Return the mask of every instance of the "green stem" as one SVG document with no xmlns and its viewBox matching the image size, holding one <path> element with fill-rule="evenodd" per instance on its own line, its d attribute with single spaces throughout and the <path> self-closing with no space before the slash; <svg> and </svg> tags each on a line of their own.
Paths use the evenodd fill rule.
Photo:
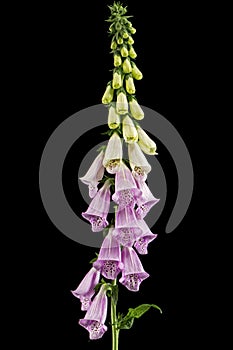
<svg viewBox="0 0 233 350">
<path fill-rule="evenodd" d="M 118 350 L 119 331 L 117 328 L 117 318 L 116 305 L 118 305 L 114 302 L 114 298 L 112 296 L 111 299 L 111 315 L 112 333 L 112 350 Z M 115 286 L 117 284 L 117 280 L 116 279 L 111 283 Z"/>
</svg>

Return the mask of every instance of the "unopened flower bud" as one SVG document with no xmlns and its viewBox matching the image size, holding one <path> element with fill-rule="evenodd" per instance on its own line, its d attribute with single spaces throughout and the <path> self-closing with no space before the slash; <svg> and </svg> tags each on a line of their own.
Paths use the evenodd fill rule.
<svg viewBox="0 0 233 350">
<path fill-rule="evenodd" d="M 127 46 L 123 46 L 121 49 L 121 53 L 122 57 L 127 57 L 129 53 L 127 48 L 125 47 Z"/>
<path fill-rule="evenodd" d="M 120 31 L 122 27 L 120 23 L 118 21 L 115 25 L 115 29 L 118 31 Z"/>
<path fill-rule="evenodd" d="M 156 153 L 157 147 L 155 143 L 147 134 L 140 126 L 137 126 L 138 136 L 139 137 L 138 144 L 143 152 L 149 155 L 156 155 L 159 153 Z"/>
<path fill-rule="evenodd" d="M 120 123 L 120 117 L 116 112 L 115 108 L 112 105 L 109 109 L 108 118 L 108 125 L 110 129 L 115 129 L 119 127 Z"/>
<path fill-rule="evenodd" d="M 123 33 L 123 38 L 126 39 L 129 37 L 128 33 L 126 32 Z"/>
<path fill-rule="evenodd" d="M 132 27 L 131 26 L 130 30 L 132 34 L 135 34 L 136 32 L 136 28 Z"/>
<path fill-rule="evenodd" d="M 120 36 L 117 40 L 117 42 L 119 45 L 123 44 L 123 38 L 121 37 Z"/>
<path fill-rule="evenodd" d="M 127 113 L 128 111 L 128 101 L 126 95 L 123 91 L 120 91 L 117 96 L 116 110 L 118 114 L 123 115 Z"/>
<path fill-rule="evenodd" d="M 117 71 L 115 72 L 114 72 L 113 76 L 113 80 L 112 85 L 113 89 L 119 89 L 122 85 L 122 78 L 121 74 Z"/>
<path fill-rule="evenodd" d="M 131 118 L 127 115 L 123 120 L 123 136 L 126 143 L 132 143 L 137 142 L 138 138 L 138 135 L 137 130 Z"/>
<path fill-rule="evenodd" d="M 134 62 L 132 62 L 132 74 L 133 78 L 137 80 L 141 80 L 143 78 L 143 74 L 142 73 L 138 68 Z"/>
<path fill-rule="evenodd" d="M 136 90 L 135 88 L 134 81 L 133 77 L 130 74 L 126 79 L 126 91 L 130 94 L 134 94 Z"/>
<path fill-rule="evenodd" d="M 144 117 L 144 113 L 142 109 L 138 103 L 136 99 L 132 98 L 129 102 L 130 110 L 132 116 L 137 120 L 142 120 Z"/>
<path fill-rule="evenodd" d="M 128 39 L 128 44 L 132 45 L 133 43 L 134 45 L 134 40 L 130 35 Z"/>
<path fill-rule="evenodd" d="M 126 73 L 131 73 L 132 69 L 132 68 L 129 58 L 126 58 L 123 63 L 123 72 Z"/>
<path fill-rule="evenodd" d="M 114 41 L 112 41 L 111 45 L 111 49 L 114 50 L 116 50 L 117 46 L 117 43 Z"/>
<path fill-rule="evenodd" d="M 112 101 L 114 93 L 114 91 L 111 85 L 112 84 L 108 84 L 105 91 L 103 96 L 102 99 L 102 103 L 104 104 L 108 104 Z"/>
</svg>

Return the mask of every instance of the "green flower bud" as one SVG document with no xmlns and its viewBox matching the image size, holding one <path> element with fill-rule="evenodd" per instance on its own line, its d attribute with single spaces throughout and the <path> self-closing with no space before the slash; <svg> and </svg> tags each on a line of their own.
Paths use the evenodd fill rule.
<svg viewBox="0 0 233 350">
<path fill-rule="evenodd" d="M 114 65 L 115 67 L 119 67 L 122 63 L 121 56 L 117 54 L 115 54 L 114 57 Z"/>
<path fill-rule="evenodd" d="M 120 117 L 116 112 L 115 108 L 112 105 L 109 109 L 108 118 L 108 125 L 110 129 L 115 129 L 119 127 L 120 123 Z"/>
<path fill-rule="evenodd" d="M 130 35 L 128 39 L 128 44 L 132 45 L 133 43 L 134 45 L 134 40 Z"/>
<path fill-rule="evenodd" d="M 113 80 L 112 85 L 113 89 L 119 89 L 122 85 L 122 77 L 120 73 L 118 72 L 114 72 L 113 76 Z"/>
<path fill-rule="evenodd" d="M 116 108 L 116 112 L 121 115 L 123 115 L 127 113 L 128 113 L 128 101 L 126 96 L 124 92 L 120 91 L 117 96 Z"/>
<path fill-rule="evenodd" d="M 126 58 L 123 63 L 123 72 L 126 73 L 131 73 L 132 69 L 132 68 L 129 58 Z"/>
<path fill-rule="evenodd" d="M 123 137 L 126 143 L 132 144 L 133 143 L 138 141 L 138 133 L 136 128 L 131 118 L 127 115 L 123 120 L 122 129 L 123 127 Z"/>
<path fill-rule="evenodd" d="M 130 94 L 135 94 L 136 88 L 135 90 L 134 80 L 132 76 L 130 74 L 126 79 L 126 91 Z"/>
<path fill-rule="evenodd" d="M 137 120 L 142 120 L 144 117 L 144 113 L 142 109 L 138 103 L 134 98 L 130 98 L 132 99 L 129 101 L 130 110 L 132 117 L 136 119 Z"/>
<path fill-rule="evenodd" d="M 128 48 L 127 50 L 126 46 L 123 46 L 121 49 L 121 56 L 123 57 L 127 57 L 128 55 Z"/>
<path fill-rule="evenodd" d="M 138 138 L 139 138 L 138 143 L 138 144 L 143 152 L 149 155 L 158 155 L 158 153 L 156 153 L 157 147 L 155 143 L 147 134 L 140 126 L 137 126 Z"/>
<path fill-rule="evenodd" d="M 123 38 L 121 37 L 120 36 L 117 40 L 117 42 L 119 45 L 123 44 Z"/>
<path fill-rule="evenodd" d="M 126 39 L 129 37 L 128 33 L 126 32 L 123 33 L 123 38 Z"/>
<path fill-rule="evenodd" d="M 118 31 L 120 31 L 122 27 L 120 23 L 118 21 L 115 25 L 115 29 Z"/>
<path fill-rule="evenodd" d="M 103 96 L 102 99 L 102 103 L 104 104 L 108 104 L 112 101 L 114 93 L 114 91 L 111 85 L 109 84 L 108 84 L 105 91 Z"/>
<path fill-rule="evenodd" d="M 112 41 L 111 45 L 111 49 L 114 50 L 116 50 L 117 46 L 117 43 L 114 41 Z"/>
<path fill-rule="evenodd" d="M 131 46 L 129 52 L 128 53 L 131 58 L 134 59 L 138 56 L 137 55 L 133 47 L 134 46 Z"/>
<path fill-rule="evenodd" d="M 137 80 L 141 80 L 143 77 L 143 75 L 141 71 L 139 70 L 134 62 L 132 62 L 132 74 L 133 78 Z"/>
<path fill-rule="evenodd" d="M 130 30 L 132 34 L 135 34 L 136 33 L 136 29 L 133 27 L 131 27 Z"/>
</svg>

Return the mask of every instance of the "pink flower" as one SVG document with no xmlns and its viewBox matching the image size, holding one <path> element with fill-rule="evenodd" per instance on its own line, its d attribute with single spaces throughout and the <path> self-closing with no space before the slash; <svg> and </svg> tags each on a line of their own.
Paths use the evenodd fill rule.
<svg viewBox="0 0 233 350">
<path fill-rule="evenodd" d="M 91 340 L 93 340 L 101 338 L 106 331 L 108 327 L 104 324 L 106 320 L 108 302 L 106 294 L 106 289 L 105 285 L 102 285 L 98 293 L 95 297 L 84 318 L 79 320 L 79 324 L 83 327 L 89 331 L 89 336 Z"/>
<path fill-rule="evenodd" d="M 115 192 L 112 197 L 113 200 L 118 204 L 120 208 L 124 207 L 128 205 L 134 207 L 137 198 L 141 195 L 141 191 L 137 186 L 136 182 L 130 170 L 123 162 L 118 172 L 116 173 L 115 178 Z"/>
<path fill-rule="evenodd" d="M 89 189 L 89 194 L 90 198 L 93 198 L 97 192 L 98 190 L 97 186 L 98 186 L 100 180 L 102 180 L 104 173 L 104 169 L 105 171 L 103 164 L 104 153 L 102 150 L 95 159 L 87 172 L 84 176 L 79 178 L 84 184 L 88 185 Z"/>
<path fill-rule="evenodd" d="M 109 180 L 107 180 L 92 200 L 86 212 L 83 212 L 82 215 L 86 220 L 89 220 L 92 226 L 92 231 L 94 232 L 98 232 L 100 231 L 108 225 L 107 216 L 109 211 L 110 203 L 110 186 L 111 184 Z"/>
<path fill-rule="evenodd" d="M 93 267 L 92 267 L 88 273 L 85 276 L 77 288 L 73 291 L 71 291 L 74 296 L 80 299 L 82 305 L 81 306 L 81 310 L 85 311 L 86 310 L 88 309 L 91 303 L 91 299 L 94 294 L 95 294 L 95 290 L 94 289 L 97 284 L 99 281 L 100 276 L 100 272 L 98 271 Z"/>
<path fill-rule="evenodd" d="M 139 258 L 136 253 L 132 247 L 123 247 L 122 252 L 122 261 L 124 265 L 124 268 L 122 272 L 122 276 L 119 281 L 121 283 L 128 289 L 131 291 L 138 291 L 141 283 L 143 280 L 149 277 L 149 274 L 145 272 Z"/>
<path fill-rule="evenodd" d="M 120 246 L 116 239 L 112 234 L 114 229 L 110 228 L 108 233 L 103 242 L 98 256 L 98 259 L 94 262 L 93 266 L 98 270 L 99 270 L 104 277 L 114 280 L 122 269 L 123 265 L 121 261 L 121 251 Z"/>
<path fill-rule="evenodd" d="M 148 226 L 144 220 L 140 220 L 139 223 L 139 225 L 143 232 L 134 244 L 134 246 L 138 252 L 138 253 L 143 254 L 147 254 L 148 252 L 148 244 L 152 241 L 157 237 L 157 234 L 153 234 L 150 230 Z"/>
<path fill-rule="evenodd" d="M 138 207 L 136 210 L 136 215 L 137 219 L 143 219 L 154 205 L 158 203 L 160 199 L 155 198 L 151 192 L 145 181 L 141 180 L 143 181 L 137 181 L 138 187 L 141 191 L 142 192 L 142 196 L 138 197 L 137 202 Z"/>
</svg>

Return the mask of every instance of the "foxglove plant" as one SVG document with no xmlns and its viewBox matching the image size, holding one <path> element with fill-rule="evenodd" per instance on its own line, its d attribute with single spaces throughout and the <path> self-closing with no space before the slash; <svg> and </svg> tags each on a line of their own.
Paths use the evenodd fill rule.
<svg viewBox="0 0 233 350">
<path fill-rule="evenodd" d="M 138 292 L 143 281 L 149 277 L 149 273 L 145 271 L 138 255 L 148 254 L 148 246 L 158 235 L 152 233 L 145 220 L 146 216 L 151 209 L 159 200 L 151 192 L 146 182 L 148 175 L 152 169 L 145 155 L 157 155 L 155 143 L 137 122 L 144 118 L 144 113 L 135 96 L 136 89 L 134 80 L 140 80 L 144 77 L 133 60 L 138 56 L 133 46 L 134 40 L 132 36 L 136 31 L 126 15 L 127 9 L 117 2 L 110 7 L 111 15 L 107 21 L 110 22 L 109 32 L 112 37 L 111 48 L 113 55 L 113 68 L 112 80 L 108 82 L 102 98 L 102 103 L 108 107 L 108 115 L 107 120 L 109 140 L 104 148 L 95 159 L 86 174 L 79 179 L 88 186 L 91 201 L 86 211 L 81 214 L 90 223 L 93 232 L 103 231 L 104 237 L 99 253 L 91 262 L 92 266 L 76 289 L 71 291 L 74 296 L 81 300 L 81 310 L 86 312 L 83 318 L 79 320 L 79 324 L 89 332 L 89 336 L 92 340 L 101 338 L 107 330 L 106 322 L 108 306 L 108 298 L 110 298 L 112 338 L 112 350 L 118 350 L 119 333 L 121 329 L 130 329 L 135 318 L 139 318 L 152 307 L 162 312 L 156 304 L 142 304 L 135 308 L 129 308 L 128 313 L 124 315 L 117 312 L 118 290 L 118 281 L 131 292 Z M 111 200 L 115 205 L 115 217 L 110 221 L 108 217 Z M 123 145 L 124 141 L 128 149 L 128 159 L 123 157 Z"/>
</svg>

